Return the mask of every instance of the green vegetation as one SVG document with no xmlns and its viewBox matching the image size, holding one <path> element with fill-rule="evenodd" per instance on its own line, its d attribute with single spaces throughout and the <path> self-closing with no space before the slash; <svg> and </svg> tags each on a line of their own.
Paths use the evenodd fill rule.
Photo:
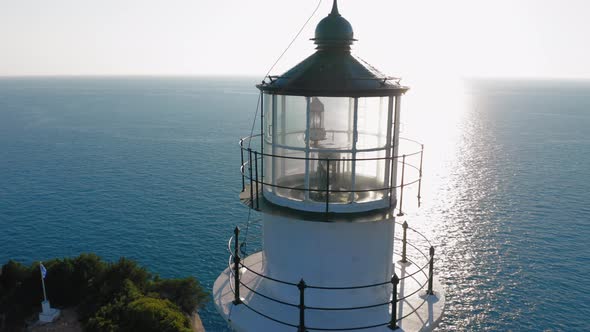
<svg viewBox="0 0 590 332">
<path fill-rule="evenodd" d="M 80 318 L 87 331 L 94 332 L 150 331 L 183 332 L 191 332 L 188 316 L 208 302 L 208 295 L 194 277 L 179 279 L 162 279 L 157 276 L 152 276 L 147 270 L 131 260 L 123 258 L 113 263 L 104 262 L 95 254 L 83 254 L 74 258 L 55 259 L 43 263 L 48 271 L 46 279 L 48 297 L 53 307 L 77 307 Z M 39 263 L 35 263 L 30 266 L 25 266 L 12 260 L 2 266 L 0 278 L 0 312 L 5 313 L 7 322 L 11 326 L 21 326 L 24 320 L 40 310 L 40 302 L 43 296 L 40 281 Z"/>
</svg>

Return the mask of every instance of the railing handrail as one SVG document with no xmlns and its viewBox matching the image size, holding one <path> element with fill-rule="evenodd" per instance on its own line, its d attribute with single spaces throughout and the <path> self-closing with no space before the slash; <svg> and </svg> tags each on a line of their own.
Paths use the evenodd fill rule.
<svg viewBox="0 0 590 332">
<path fill-rule="evenodd" d="M 246 179 L 250 180 L 254 183 L 258 183 L 267 186 L 282 189 L 297 190 L 301 191 L 320 192 L 325 192 L 328 190 L 324 189 L 302 188 L 295 187 L 291 187 L 279 185 L 275 185 L 261 180 L 256 181 L 256 180 L 251 178 L 247 175 L 244 175 Z M 332 193 L 341 193 L 339 192 L 348 193 L 356 193 L 378 191 L 385 191 L 385 190 L 401 188 L 401 184 L 397 186 L 365 189 L 343 190 L 338 190 L 330 189 L 329 192 Z M 416 183 L 420 180 L 418 179 L 409 182 L 405 182 L 403 186 L 408 186 Z"/>
<path fill-rule="evenodd" d="M 390 283 L 390 281 L 384 281 L 384 282 L 365 285 L 346 287 L 328 287 L 322 286 L 306 285 L 307 288 L 315 289 L 334 290 L 346 290 L 368 288 L 381 286 Z M 297 286 L 297 283 L 285 281 L 270 277 L 259 273 L 251 269 L 247 266 L 241 263 L 242 267 L 251 272 L 261 277 L 275 282 L 293 286 Z M 429 248 L 433 246 L 430 241 L 425 235 L 413 228 L 408 226 L 407 229 L 412 231 L 421 237 L 425 241 L 428 243 Z M 430 257 L 410 241 L 407 241 L 407 244 L 414 248 L 424 258 L 428 259 Z M 428 262 L 411 274 L 400 278 L 400 280 L 410 277 L 419 272 L 423 272 L 426 267 L 428 266 Z M 230 257 L 233 257 L 233 253 L 231 249 L 231 244 L 234 240 L 233 234 L 229 239 L 227 245 L 227 250 Z M 396 221 L 395 224 L 402 226 L 404 224 Z M 416 266 L 419 266 L 411 260 L 410 262 Z M 394 236 L 394 239 L 401 240 L 400 238 Z"/>
<path fill-rule="evenodd" d="M 399 137 L 399 139 L 414 143 L 420 146 L 419 150 L 414 152 L 403 154 L 386 157 L 364 158 L 325 158 L 303 157 L 299 157 L 273 154 L 264 152 L 260 152 L 253 148 L 252 146 L 244 147 L 243 142 L 248 139 L 250 140 L 261 135 L 262 134 L 254 134 L 256 135 L 247 136 L 240 139 L 239 143 L 241 150 L 246 151 L 251 150 L 256 151 L 257 155 L 283 159 L 303 160 L 332 161 L 365 161 L 386 160 L 401 159 L 404 155 L 407 157 L 418 155 L 422 152 L 423 148 L 422 144 L 412 139 Z M 318 149 L 319 152 L 326 151 L 332 151 L 336 152 L 340 151 L 346 153 L 350 153 L 351 150 L 337 149 Z M 365 152 L 361 149 L 357 149 L 355 153 L 361 153 Z M 366 151 L 367 152 L 374 152 L 373 148 Z M 388 149 L 385 147 L 377 151 Z"/>
</svg>

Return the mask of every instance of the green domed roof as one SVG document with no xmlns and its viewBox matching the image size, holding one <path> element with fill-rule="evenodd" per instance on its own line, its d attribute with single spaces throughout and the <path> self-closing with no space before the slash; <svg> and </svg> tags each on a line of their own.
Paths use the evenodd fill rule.
<svg viewBox="0 0 590 332">
<path fill-rule="evenodd" d="M 351 24 L 343 17 L 339 14 L 337 6 L 337 1 L 335 0 L 333 6 L 331 13 L 326 17 L 320 21 L 315 30 L 315 38 L 313 39 L 319 47 L 333 45 L 348 45 L 352 44 L 354 34 Z"/>
</svg>

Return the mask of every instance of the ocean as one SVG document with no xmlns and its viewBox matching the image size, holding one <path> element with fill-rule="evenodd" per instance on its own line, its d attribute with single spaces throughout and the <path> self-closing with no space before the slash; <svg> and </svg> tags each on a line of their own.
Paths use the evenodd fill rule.
<svg viewBox="0 0 590 332">
<path fill-rule="evenodd" d="M 48 78 L 0 78 L 0 264 L 11 258 L 25 263 L 93 251 L 111 261 L 123 255 L 135 259 L 163 277 L 196 276 L 207 289 L 227 264 L 226 243 L 234 227 L 247 221 L 249 211 L 239 203 L 240 180 L 238 139 L 250 133 L 257 100 L 256 79 L 244 77 L 96 77 Z M 425 142 L 424 175 L 421 208 L 410 198 L 405 205 L 408 223 L 429 236 L 436 248 L 436 270 L 447 292 L 447 307 L 439 331 L 588 331 L 590 312 L 590 247 L 586 244 L 590 236 L 590 82 L 578 81 L 471 80 L 462 82 L 454 89 L 415 84 L 402 105 L 402 135 Z M 207 331 L 229 331 L 211 304 L 200 312 Z M 261 218 L 253 213 L 253 225 Z"/>
</svg>

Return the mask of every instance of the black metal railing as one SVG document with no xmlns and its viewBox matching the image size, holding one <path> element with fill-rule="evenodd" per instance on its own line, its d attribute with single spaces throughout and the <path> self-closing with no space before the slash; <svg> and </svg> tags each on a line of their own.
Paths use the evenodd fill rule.
<svg viewBox="0 0 590 332">
<path fill-rule="evenodd" d="M 305 195 L 312 193 L 320 193 L 324 199 L 326 213 L 330 212 L 330 195 L 338 193 L 354 195 L 361 193 L 387 193 L 388 197 L 384 194 L 384 199 L 389 199 L 389 208 L 395 203 L 399 212 L 397 216 L 403 216 L 404 189 L 409 186 L 417 184 L 418 188 L 417 197 L 419 206 L 420 204 L 424 145 L 411 139 L 401 138 L 399 139 L 417 145 L 416 151 L 404 154 L 383 157 L 367 158 L 322 158 L 281 155 L 257 151 L 256 147 L 249 145 L 253 139 L 262 135 L 258 134 L 240 139 L 241 162 L 240 171 L 242 179 L 242 192 L 248 190 L 250 194 L 248 204 L 250 208 L 260 210 L 260 195 L 264 187 L 301 192 Z M 266 181 L 264 175 L 264 169 L 265 157 L 273 161 L 278 160 L 294 160 L 323 162 L 326 166 L 326 176 L 324 188 L 316 188 L 308 186 L 282 184 Z M 390 166 L 388 178 L 386 185 L 378 185 L 374 187 L 368 187 L 345 189 L 339 189 L 331 188 L 330 180 L 332 171 L 330 165 L 348 162 L 356 164 L 369 161 L 387 161 Z M 401 178 L 398 184 L 395 178 L 395 164 L 401 165 Z M 408 180 L 407 169 L 412 169 L 415 174 Z M 399 200 L 394 201 L 396 189 L 400 190 Z"/>
<path fill-rule="evenodd" d="M 398 329 L 398 324 L 404 319 L 415 313 L 428 301 L 428 297 L 423 298 L 422 302 L 402 317 L 398 317 L 398 304 L 413 296 L 426 287 L 426 295 L 433 295 L 434 248 L 428 239 L 421 233 L 409 227 L 406 222 L 402 223 L 395 222 L 403 227 L 403 238 L 393 237 L 402 241 L 401 263 L 408 263 L 415 266 L 416 270 L 408 274 L 404 274 L 400 279 L 395 272 L 390 280 L 372 284 L 343 287 L 331 287 L 308 284 L 302 279 L 297 283 L 281 280 L 265 275 L 246 265 L 240 255 L 240 245 L 239 241 L 240 229 L 236 227 L 233 235 L 228 242 L 229 261 L 228 265 L 230 281 L 230 286 L 234 295 L 234 305 L 243 305 L 251 311 L 267 319 L 286 326 L 296 328 L 298 332 L 305 331 L 354 331 L 386 326 L 393 330 Z M 391 293 L 391 300 L 362 306 L 350 307 L 322 307 L 306 305 L 306 289 L 312 289 L 326 291 L 353 290 L 379 287 L 392 284 Z M 308 326 L 305 319 L 307 311 L 351 311 L 375 308 L 383 306 L 391 306 L 390 317 L 374 324 L 362 326 L 330 328 L 328 327 Z M 294 303 L 272 297 L 257 290 L 242 281 L 240 270 L 252 273 L 260 278 L 287 286 L 297 288 L 299 296 L 298 301 Z M 245 288 L 254 296 L 258 296 L 278 304 L 298 309 L 298 323 L 284 321 L 271 316 L 254 307 L 240 295 L 240 288 Z M 414 279 L 419 286 L 408 294 L 404 292 L 403 296 L 398 297 L 398 286 L 401 281 L 410 278 Z M 408 240 L 407 233 L 408 229 L 419 236 L 429 247 L 429 255 Z M 408 257 L 407 246 L 413 248 L 419 259 L 425 259 L 425 263 L 419 265 L 412 259 Z M 422 275 L 426 280 L 421 282 L 417 279 L 416 275 Z M 401 253 L 394 252 L 397 256 Z M 233 251 L 231 244 L 234 243 Z"/>
</svg>

